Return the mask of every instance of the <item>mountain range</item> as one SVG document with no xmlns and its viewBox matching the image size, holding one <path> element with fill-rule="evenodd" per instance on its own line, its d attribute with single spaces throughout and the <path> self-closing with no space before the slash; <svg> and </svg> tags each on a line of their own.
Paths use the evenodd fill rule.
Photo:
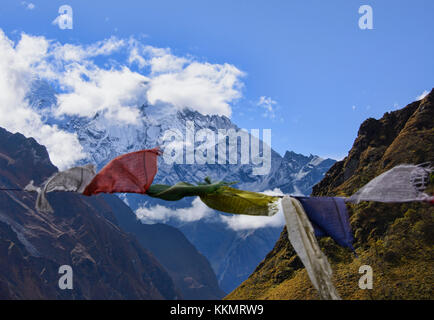
<svg viewBox="0 0 434 320">
<path fill-rule="evenodd" d="M 176 130 L 182 133 L 186 132 L 187 122 L 194 123 L 195 130 L 206 129 L 216 132 L 220 129 L 237 131 L 241 130 L 225 116 L 207 116 L 191 110 L 175 111 L 171 107 L 143 105 L 141 109 L 141 118 L 138 125 L 122 126 L 108 123 L 102 115 L 98 114 L 93 119 L 81 118 L 72 118 L 63 124 L 63 129 L 77 134 L 80 142 L 88 156 L 83 162 L 94 162 L 100 168 L 116 156 L 136 150 L 153 148 L 158 145 L 164 149 L 167 142 L 163 140 L 165 132 Z M 160 157 L 158 173 L 153 183 L 174 184 L 181 181 L 192 183 L 203 181 L 205 177 L 209 177 L 214 181 L 221 180 L 237 182 L 236 186 L 247 190 L 262 191 L 278 189 L 282 192 L 303 195 L 310 194 L 313 186 L 322 179 L 325 173 L 336 161 L 331 159 L 323 159 L 314 155 L 307 156 L 287 151 L 283 157 L 271 149 L 271 171 L 263 176 L 253 174 L 254 164 L 168 164 Z M 222 290 L 228 293 L 245 280 L 273 246 L 280 233 L 280 227 L 268 227 L 253 229 L 234 230 L 219 219 L 215 217 L 206 217 L 192 221 L 187 221 L 174 217 L 155 221 L 171 225 L 182 231 L 188 239 L 209 261 L 217 277 Z M 125 194 L 120 197 L 135 211 L 144 206 L 150 210 L 158 206 L 163 206 L 175 210 L 182 208 L 194 210 L 191 198 L 171 203 L 137 195 Z M 240 141 L 238 143 L 238 158 L 241 157 Z M 145 223 L 153 223 L 146 218 Z"/>
<path fill-rule="evenodd" d="M 171 210 L 186 209 L 193 213 L 192 198 L 170 203 L 138 195 L 122 194 L 118 196 L 99 196 L 100 201 L 110 208 L 109 222 L 113 223 L 136 239 L 142 248 L 148 252 L 163 268 L 169 275 L 177 292 L 174 296 L 186 299 L 219 299 L 232 290 L 245 280 L 273 246 L 279 237 L 281 226 L 248 227 L 235 228 L 224 221 L 221 214 L 216 212 L 195 220 L 182 220 L 173 215 L 167 219 L 154 216 L 154 220 L 144 219 L 138 221 L 134 212 L 143 207 L 153 211 L 159 205 Z M 168 130 L 184 131 L 188 122 L 193 122 L 196 130 L 208 129 L 216 133 L 218 129 L 239 129 L 229 118 L 222 116 L 206 116 L 191 110 L 177 111 L 166 105 L 153 106 L 145 104 L 140 109 L 141 115 L 137 125 L 122 125 L 108 121 L 102 114 L 97 114 L 92 118 L 67 117 L 63 120 L 50 117 L 50 109 L 57 103 L 55 90 L 48 84 L 43 81 L 35 81 L 27 98 L 31 106 L 46 115 L 45 122 L 57 125 L 67 131 L 76 133 L 87 155 L 80 164 L 95 163 L 99 169 L 112 159 L 121 154 L 142 149 L 164 146 L 163 135 Z M 168 164 L 159 159 L 159 171 L 154 182 L 172 184 L 180 181 L 199 182 L 208 176 L 213 180 L 237 181 L 237 187 L 257 191 L 273 190 L 278 189 L 282 192 L 297 194 L 309 194 L 314 184 L 321 180 L 327 170 L 335 161 L 331 159 L 323 159 L 315 155 L 306 156 L 287 151 L 283 157 L 271 149 L 271 169 L 269 174 L 261 176 L 253 174 L 253 164 L 220 165 L 216 164 Z M 32 166 L 34 172 L 27 171 L 26 180 L 20 181 L 20 188 L 37 173 L 37 166 Z M 56 169 L 50 164 L 52 171 L 41 173 L 41 178 L 34 180 L 39 184 Z M 241 148 L 237 150 L 239 158 Z M 24 148 L 18 144 L 16 148 Z"/>
</svg>

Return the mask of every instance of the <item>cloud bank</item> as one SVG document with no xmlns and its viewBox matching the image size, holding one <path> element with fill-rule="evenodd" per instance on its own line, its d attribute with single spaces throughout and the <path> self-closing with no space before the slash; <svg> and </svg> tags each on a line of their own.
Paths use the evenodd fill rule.
<svg viewBox="0 0 434 320">
<path fill-rule="evenodd" d="M 203 114 L 215 114 L 231 117 L 231 108 L 230 104 L 241 97 L 241 90 L 243 85 L 240 80 L 245 74 L 234 66 L 229 64 L 213 64 L 205 62 L 199 62 L 190 57 L 178 57 L 172 54 L 170 49 L 155 48 L 150 46 L 143 46 L 133 40 L 129 42 L 132 47 L 129 58 L 130 63 L 135 63 L 141 68 L 149 67 L 150 71 L 150 75 L 149 90 L 147 96 L 150 103 L 154 104 L 160 101 L 171 104 L 177 108 L 182 109 L 187 107 L 198 111 Z"/>
<path fill-rule="evenodd" d="M 172 209 L 159 205 L 150 208 L 142 207 L 136 210 L 136 215 L 142 222 L 147 224 L 151 224 L 159 222 L 165 223 L 172 219 L 184 222 L 192 222 L 211 217 L 214 213 L 214 211 L 206 206 L 199 198 L 195 198 L 192 203 L 192 206 L 187 208 Z"/>
<path fill-rule="evenodd" d="M 223 223 L 226 227 L 235 231 L 248 230 L 252 230 L 270 227 L 281 227 L 285 225 L 285 223 L 282 209 L 279 201 L 279 211 L 274 215 L 270 217 L 264 216 L 228 215 L 219 214 L 218 212 L 206 206 L 199 198 L 195 198 L 192 203 L 192 206 L 187 208 L 172 209 L 159 205 L 147 208 L 143 207 L 137 209 L 135 213 L 139 220 L 146 224 L 165 223 L 171 220 L 176 220 L 182 222 L 191 222 L 201 220 L 206 220 L 210 219 Z M 266 191 L 263 193 L 270 195 L 282 195 L 282 192 L 278 189 Z"/>
<path fill-rule="evenodd" d="M 56 103 L 49 108 L 49 116 L 60 121 L 69 116 L 92 117 L 98 112 L 108 120 L 127 125 L 134 125 L 139 117 L 139 107 L 147 102 L 151 104 L 164 103 L 178 109 L 188 108 L 199 111 L 203 114 L 231 115 L 231 104 L 242 96 L 241 92 L 243 72 L 229 64 L 214 64 L 199 61 L 191 56 L 181 57 L 174 55 L 169 48 L 157 48 L 143 44 L 133 38 L 127 39 L 111 38 L 87 45 L 75 44 L 64 44 L 38 36 L 33 36 L 23 33 L 20 40 L 13 42 L 0 28 L 0 71 L 2 75 L 0 82 L 0 125 L 11 132 L 19 132 L 32 137 L 47 147 L 52 162 L 61 169 L 69 167 L 86 156 L 75 134 L 61 130 L 57 125 L 44 123 L 47 110 L 41 110 L 29 104 L 28 95 L 33 82 L 39 80 L 46 81 L 56 89 Z"/>
<path fill-rule="evenodd" d="M 44 75 L 48 70 L 47 66 L 44 61 L 50 43 L 42 37 L 30 37 L 24 34 L 21 39 L 16 45 L 0 30 L 0 82 L 0 126 L 12 132 L 19 132 L 27 136 L 33 137 L 39 142 L 47 147 L 51 159 L 54 164 L 61 168 L 68 167 L 85 156 L 81 146 L 75 134 L 62 131 L 55 125 L 48 125 L 43 122 L 40 114 L 29 106 L 26 96 L 30 88 L 32 82 L 39 74 Z"/>
</svg>

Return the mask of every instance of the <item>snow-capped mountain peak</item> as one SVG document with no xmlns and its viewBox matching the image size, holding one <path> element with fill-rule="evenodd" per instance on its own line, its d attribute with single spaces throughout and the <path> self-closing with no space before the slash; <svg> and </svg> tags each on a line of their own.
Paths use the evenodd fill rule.
<svg viewBox="0 0 434 320">
<path fill-rule="evenodd" d="M 69 117 L 58 124 L 62 129 L 76 134 L 87 156 L 82 162 L 93 162 L 101 169 L 109 161 L 119 155 L 138 150 L 152 148 L 159 146 L 164 148 L 167 143 L 163 138 L 166 131 L 175 131 L 186 134 L 187 125 L 193 123 L 195 130 L 207 129 L 216 133 L 220 130 L 241 130 L 226 116 L 207 116 L 188 109 L 182 111 L 176 110 L 168 105 L 153 105 L 143 104 L 140 110 L 140 119 L 134 124 L 121 124 L 108 120 L 104 114 L 98 113 L 92 118 Z M 202 181 L 207 176 L 214 180 L 237 181 L 237 187 L 247 190 L 261 191 L 278 189 L 287 194 L 302 195 L 310 194 L 313 186 L 322 179 L 325 173 L 335 161 L 331 159 L 323 159 L 314 155 L 305 156 L 291 151 L 286 152 L 283 157 L 271 149 L 271 164 L 269 174 L 256 176 L 253 172 L 254 163 L 218 164 L 179 163 L 167 164 L 161 156 L 159 162 L 159 170 L 154 182 L 172 184 L 182 181 L 194 183 Z M 230 291 L 243 281 L 270 250 L 280 234 L 281 227 L 266 227 L 248 230 L 235 230 L 218 219 L 201 219 L 188 222 L 172 219 L 168 223 L 180 229 L 210 262 L 219 280 L 223 290 Z M 182 207 L 192 209 L 192 199 L 188 198 L 181 201 L 168 203 L 141 196 L 128 194 L 119 196 L 134 210 L 144 206 L 152 210 L 153 206 L 166 206 L 174 209 Z M 39 96 L 36 89 L 31 99 L 33 106 L 46 107 L 42 100 L 55 104 L 55 99 L 49 100 L 50 92 L 45 86 L 40 86 L 39 91 L 43 93 Z M 237 141 L 237 159 L 241 158 L 241 141 Z M 243 261 L 238 260 L 240 255 L 246 257 Z M 255 252 L 248 249 L 252 247 L 258 248 Z"/>
</svg>

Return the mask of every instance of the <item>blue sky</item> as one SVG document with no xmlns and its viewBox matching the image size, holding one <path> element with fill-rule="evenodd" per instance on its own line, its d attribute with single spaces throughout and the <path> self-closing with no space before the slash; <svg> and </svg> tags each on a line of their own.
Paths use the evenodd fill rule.
<svg viewBox="0 0 434 320">
<path fill-rule="evenodd" d="M 316 1 L 310 0 L 282 1 L 225 1 L 167 0 L 149 1 L 127 0 L 122 1 L 56 0 L 33 0 L 25 2 L 18 0 L 3 0 L 0 9 L 0 27 L 9 38 L 16 40 L 22 32 L 55 40 L 61 43 L 89 44 L 114 36 L 127 39 L 132 36 L 144 43 L 158 48 L 170 48 L 173 54 L 181 57 L 191 55 L 196 59 L 214 64 L 230 64 L 244 72 L 242 97 L 231 102 L 232 120 L 239 126 L 245 128 L 272 128 L 272 148 L 283 154 L 286 149 L 306 154 L 311 153 L 338 158 L 345 156 L 351 147 L 361 122 L 369 117 L 381 117 L 384 113 L 404 106 L 426 91 L 430 91 L 434 85 L 434 43 L 432 39 L 434 28 L 434 0 L 394 1 L 364 0 Z M 58 14 L 59 5 L 70 4 L 74 13 L 74 30 L 61 30 L 51 23 Z M 359 7 L 366 4 L 372 6 L 374 30 L 362 30 L 358 28 Z M 272 113 L 257 105 L 261 96 L 272 102 Z"/>
</svg>

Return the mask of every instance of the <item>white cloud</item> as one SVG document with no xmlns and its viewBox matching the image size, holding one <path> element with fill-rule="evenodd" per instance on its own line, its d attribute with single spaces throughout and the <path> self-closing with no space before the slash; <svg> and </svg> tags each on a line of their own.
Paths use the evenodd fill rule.
<svg viewBox="0 0 434 320">
<path fill-rule="evenodd" d="M 55 113 L 58 118 L 64 115 L 75 115 L 85 117 L 92 117 L 98 112 L 103 113 L 107 119 L 127 124 L 135 124 L 139 117 L 138 106 L 142 105 L 146 99 L 147 86 L 148 78 L 136 72 L 131 71 L 127 66 L 111 67 L 104 69 L 99 67 L 93 62 L 92 58 L 112 55 L 127 46 L 124 40 L 112 37 L 86 46 L 67 44 L 63 45 L 56 43 L 52 45 L 51 55 L 56 63 L 62 65 L 53 74 L 52 79 L 58 82 L 64 92 L 58 94 L 59 105 Z"/>
<path fill-rule="evenodd" d="M 125 67 L 120 70 L 87 69 L 82 67 L 77 67 L 66 71 L 64 76 L 60 81 L 70 92 L 58 95 L 59 106 L 56 112 L 57 116 L 64 115 L 75 115 L 87 117 L 91 117 L 97 112 L 103 112 L 106 118 L 128 124 L 132 124 L 136 123 L 139 116 L 139 111 L 136 107 L 145 100 L 146 88 L 145 84 L 147 78 L 131 71 Z"/>
<path fill-rule="evenodd" d="M 80 45 L 53 43 L 53 55 L 57 61 L 72 62 L 83 62 L 83 60 L 99 56 L 108 56 L 121 49 L 126 45 L 125 41 L 121 39 L 115 37 L 111 37 L 111 38 L 88 45 L 84 46 Z"/>
<path fill-rule="evenodd" d="M 261 96 L 258 101 L 257 105 L 265 109 L 263 115 L 263 117 L 274 119 L 275 117 L 275 107 L 277 106 L 277 102 L 270 97 Z"/>
<path fill-rule="evenodd" d="M 285 195 L 279 188 L 275 188 L 272 190 L 268 190 L 261 192 L 264 194 L 271 196 L 283 196 Z"/>
<path fill-rule="evenodd" d="M 229 64 L 213 64 L 205 62 L 200 62 L 191 57 L 179 57 L 172 54 L 170 49 L 166 48 L 157 48 L 150 46 L 144 46 L 135 40 L 130 38 L 130 53 L 128 61 L 131 64 L 136 64 L 141 68 L 149 67 L 150 71 L 149 77 L 150 79 L 147 97 L 150 103 L 153 104 L 159 102 L 169 103 L 178 109 L 189 108 L 200 112 L 205 115 L 212 114 L 231 116 L 231 103 L 242 97 L 241 90 L 243 85 L 240 79 L 244 76 L 244 73 L 234 66 Z"/>
<path fill-rule="evenodd" d="M 107 119 L 129 124 L 137 121 L 139 114 L 138 108 L 146 99 L 146 93 L 147 89 L 145 84 L 149 78 L 132 71 L 127 67 L 103 69 L 94 64 L 91 58 L 99 56 L 107 56 L 119 50 L 125 45 L 124 41 L 113 37 L 87 46 L 53 43 L 42 37 L 34 37 L 24 34 L 16 46 L 15 66 L 26 74 L 56 82 L 62 90 L 57 96 L 59 104 L 53 114 L 58 117 L 65 115 L 74 115 L 86 117 L 92 117 L 98 112 L 102 112 Z"/>
<path fill-rule="evenodd" d="M 415 98 L 417 102 L 418 101 L 424 99 L 429 93 L 427 90 L 424 90 L 422 94 L 421 94 Z"/>
<path fill-rule="evenodd" d="M 150 67 L 151 73 L 154 74 L 158 73 L 177 72 L 181 71 L 184 65 L 192 61 L 188 59 L 183 57 L 178 57 L 172 54 L 170 48 L 158 48 L 150 46 L 144 46 L 134 38 L 130 38 L 129 42 L 130 50 L 128 61 L 131 65 L 135 63 L 142 69 L 145 67 Z"/>
<path fill-rule="evenodd" d="M 31 10 L 35 9 L 36 5 L 35 7 L 35 4 L 24 1 L 21 2 L 21 3 L 27 10 Z"/>
<path fill-rule="evenodd" d="M 236 215 L 226 216 L 220 215 L 222 222 L 226 224 L 227 227 L 235 231 L 249 230 L 272 227 L 281 227 L 285 225 L 283 213 L 280 209 L 279 212 L 274 215 L 270 217 L 264 216 L 258 216 Z"/>
<path fill-rule="evenodd" d="M 52 162 L 57 166 L 62 169 L 67 167 L 84 157 L 83 151 L 75 134 L 68 133 L 61 130 L 56 126 L 51 126 L 43 123 L 39 114 L 34 110 L 30 108 L 26 99 L 26 95 L 35 76 L 42 70 L 46 69 L 43 59 L 47 52 L 50 43 L 42 37 L 31 37 L 23 35 L 21 39 L 16 45 L 10 40 L 6 36 L 0 28 L 0 30 L 0 81 L 0 126 L 12 132 L 19 132 L 29 137 L 33 137 L 40 143 L 46 146 L 50 155 Z"/>
<path fill-rule="evenodd" d="M 64 44 L 41 37 L 22 34 L 20 40 L 16 43 L 10 40 L 0 28 L 0 71 L 2 75 L 0 82 L 2 95 L 0 99 L 0 125 L 11 131 L 19 131 L 28 136 L 32 136 L 47 147 L 53 162 L 62 169 L 71 165 L 85 156 L 75 135 L 61 130 L 56 126 L 42 123 L 42 110 L 32 109 L 25 98 L 33 81 L 39 79 L 46 80 L 57 89 L 57 105 L 52 106 L 50 117 L 60 120 L 67 115 L 74 115 L 84 117 L 92 117 L 98 112 L 108 120 L 125 124 L 135 124 L 139 118 L 139 107 L 148 101 L 152 104 L 164 103 L 179 109 L 187 107 L 205 114 L 231 115 L 231 103 L 241 97 L 241 78 L 244 74 L 234 66 L 229 64 L 214 64 L 196 61 L 193 57 L 179 57 L 171 53 L 170 49 L 142 45 L 135 39 L 124 40 L 114 37 L 88 45 Z M 146 75 L 132 70 L 133 65 L 149 71 Z M 94 61 L 98 58 L 98 64 Z"/>
<path fill-rule="evenodd" d="M 136 64 L 140 67 L 138 68 L 142 69 L 150 64 L 146 61 L 146 60 L 141 54 L 140 56 L 139 49 L 135 46 L 133 46 L 130 51 L 128 62 L 130 65 L 135 64 Z"/>
<path fill-rule="evenodd" d="M 170 49 L 145 46 L 132 38 L 127 41 L 114 37 L 86 46 L 67 44 L 61 45 L 55 42 L 52 46 L 52 55 L 56 61 L 66 64 L 64 74 L 57 78 L 60 84 L 72 92 L 59 95 L 60 107 L 57 114 L 75 114 L 83 116 L 91 116 L 92 108 L 94 112 L 101 111 L 107 112 L 107 117 L 127 122 L 138 119 L 133 107 L 142 104 L 146 99 L 151 105 L 161 102 L 170 104 L 178 109 L 189 108 L 205 114 L 231 115 L 231 103 L 241 97 L 242 82 L 240 80 L 244 73 L 231 64 L 212 64 L 205 62 L 199 62 L 190 57 L 179 57 L 172 54 Z M 92 58 L 103 55 L 108 56 L 121 50 L 128 50 L 127 64 L 136 65 L 141 69 L 148 67 L 150 72 L 147 76 L 132 71 L 124 65 L 119 69 L 101 69 L 93 63 Z"/>
<path fill-rule="evenodd" d="M 207 207 L 199 198 L 195 198 L 192 203 L 192 206 L 187 208 L 172 209 L 159 205 L 150 208 L 142 207 L 136 210 L 136 216 L 144 223 L 150 224 L 160 222 L 166 222 L 171 219 L 175 219 L 179 221 L 187 222 L 191 222 L 200 220 L 211 216 L 215 214 L 213 210 Z"/>
<path fill-rule="evenodd" d="M 148 93 L 148 100 L 152 105 L 158 101 L 169 103 L 179 109 L 188 107 L 204 114 L 211 114 L 224 115 L 230 117 L 231 113 L 230 103 L 235 100 L 241 97 L 239 77 L 244 74 L 234 66 L 227 64 L 222 65 L 196 62 L 192 62 L 180 70 L 159 74 L 151 78 L 150 87 Z M 158 63 L 158 70 L 161 70 L 164 63 Z M 174 66 L 169 63 L 164 67 Z"/>
<path fill-rule="evenodd" d="M 163 73 L 176 72 L 180 72 L 186 64 L 192 63 L 194 61 L 188 58 L 183 57 L 179 57 L 172 54 L 170 48 L 157 48 L 150 46 L 140 46 L 137 41 L 134 44 L 134 48 L 140 50 L 144 56 L 148 59 L 146 65 L 150 66 L 152 74 Z"/>
<path fill-rule="evenodd" d="M 160 222 L 164 223 L 172 219 L 184 222 L 189 222 L 213 218 L 222 223 L 228 228 L 235 231 L 246 230 L 251 230 L 270 227 L 280 227 L 285 225 L 283 213 L 280 203 L 278 203 L 279 211 L 274 215 L 269 217 L 265 216 L 231 215 L 226 215 L 220 214 L 206 206 L 198 197 L 193 200 L 191 207 L 178 209 L 172 209 L 159 205 L 148 208 L 142 207 L 136 210 L 136 216 L 144 223 L 150 224 Z M 284 194 L 278 189 L 262 192 L 265 194 L 277 196 Z"/>
</svg>

